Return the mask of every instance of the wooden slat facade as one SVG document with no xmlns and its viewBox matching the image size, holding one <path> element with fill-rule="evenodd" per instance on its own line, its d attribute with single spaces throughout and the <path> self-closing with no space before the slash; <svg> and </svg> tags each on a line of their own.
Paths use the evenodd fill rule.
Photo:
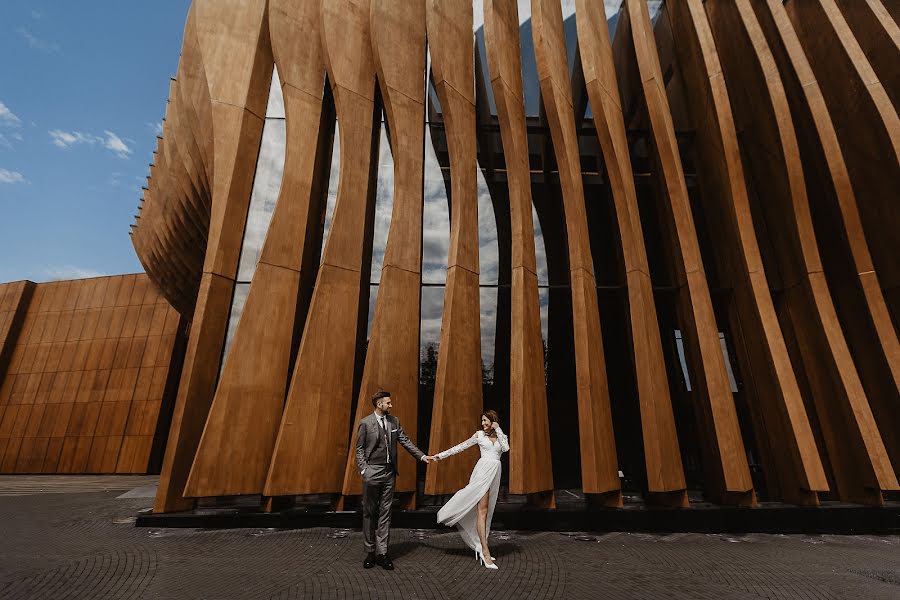
<svg viewBox="0 0 900 600">
<path fill-rule="evenodd" d="M 177 381 L 183 335 L 181 318 L 145 274 L 35 284 L 24 281 L 0 285 L 0 473 L 146 473 L 158 470 Z"/>
<path fill-rule="evenodd" d="M 600 1 L 517 0 L 194 0 L 186 25 L 182 58 L 132 239 L 150 279 L 191 326 L 155 511 L 189 509 L 197 497 L 259 494 L 268 509 L 277 497 L 327 493 L 340 504 L 362 492 L 353 459 L 355 422 L 372 410 L 367 398 L 378 388 L 390 389 L 403 427 L 424 450 L 438 452 L 471 436 L 482 410 L 503 407 L 512 449 L 503 486 L 539 507 L 553 507 L 555 488 L 576 487 L 604 506 L 622 506 L 622 489 L 642 494 L 646 502 L 687 508 L 689 488 L 715 503 L 748 506 L 767 499 L 814 506 L 829 498 L 878 506 L 900 487 L 900 326 L 896 192 L 900 187 L 896 10 L 884 0 L 679 0 L 652 14 L 645 0 L 624 0 L 615 20 Z M 73 307 L 38 324 L 19 316 L 24 348 L 11 354 L 2 399 L 73 396 L 72 411 L 34 401 L 4 412 L 0 433 L 4 469 L 113 468 L 139 454 L 150 422 L 160 365 L 144 360 L 165 318 L 130 302 L 148 286 L 124 281 L 70 298 L 69 290 L 37 287 L 29 305 Z M 285 121 L 285 165 L 252 281 L 237 281 L 253 180 L 267 175 L 259 153 L 263 122 Z M 465 486 L 475 452 L 425 469 L 402 454 L 398 487 L 405 508 Z M 434 257 L 434 178 L 448 199 L 445 254 Z M 439 333 L 423 320 L 430 287 L 443 290 Z M 283 116 L 266 103 L 273 66 L 279 71 Z M 14 321 L 7 294 L 0 296 L 0 335 Z M 382 274 L 370 282 L 369 265 L 377 254 Z M 427 365 L 424 335 L 435 335 Z M 380 169 L 379 156 L 391 156 L 392 169 Z M 432 280 L 438 260 L 446 279 Z M 105 306 L 105 296 L 130 300 Z M 0 336 L 0 371 L 7 349 Z"/>
</svg>

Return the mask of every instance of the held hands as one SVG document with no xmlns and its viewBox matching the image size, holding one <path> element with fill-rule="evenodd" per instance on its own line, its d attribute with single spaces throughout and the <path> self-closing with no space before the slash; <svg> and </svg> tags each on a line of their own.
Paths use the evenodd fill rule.
<svg viewBox="0 0 900 600">
<path fill-rule="evenodd" d="M 422 457 L 422 461 L 426 463 L 426 464 L 430 464 L 432 462 L 437 462 L 439 459 L 435 456 L 431 456 L 427 455 Z"/>
</svg>

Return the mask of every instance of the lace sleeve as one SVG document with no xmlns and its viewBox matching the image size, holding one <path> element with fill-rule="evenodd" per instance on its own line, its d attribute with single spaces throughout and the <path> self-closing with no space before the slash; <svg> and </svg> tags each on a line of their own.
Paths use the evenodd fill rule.
<svg viewBox="0 0 900 600">
<path fill-rule="evenodd" d="M 437 460 L 442 460 L 448 457 L 459 453 L 477 444 L 478 433 L 476 432 L 472 437 L 461 443 L 436 455 Z"/>
<path fill-rule="evenodd" d="M 509 452 L 510 448 L 508 438 L 498 425 L 495 431 L 501 448 L 502 452 Z"/>
</svg>

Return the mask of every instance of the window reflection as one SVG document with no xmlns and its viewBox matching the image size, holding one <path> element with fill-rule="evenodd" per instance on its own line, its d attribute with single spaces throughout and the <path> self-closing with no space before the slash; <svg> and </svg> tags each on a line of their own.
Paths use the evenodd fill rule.
<svg viewBox="0 0 900 600">
<path fill-rule="evenodd" d="M 330 164 L 329 181 L 328 185 L 324 224 L 321 251 L 322 255 L 324 252 L 325 244 L 327 241 L 336 202 L 339 182 L 340 170 L 340 138 L 339 123 L 335 122 L 334 139 L 332 154 L 332 158 Z"/>
<path fill-rule="evenodd" d="M 250 282 L 255 271 L 279 194 L 284 170 L 286 135 L 286 121 L 278 119 L 266 119 L 249 207 L 238 273 L 238 281 Z"/>
<path fill-rule="evenodd" d="M 450 224 L 449 201 L 444 176 L 433 145 L 431 127 L 426 127 L 425 140 L 423 232 L 422 282 L 429 284 L 442 284 L 446 282 L 450 237 Z"/>
<path fill-rule="evenodd" d="M 370 279 L 371 283 L 380 283 L 381 274 L 392 217 L 394 190 L 394 164 L 386 130 L 382 126 L 376 186 L 375 212 L 373 234 L 373 246 Z"/>
<path fill-rule="evenodd" d="M 225 363 L 225 359 L 230 351 L 234 336 L 249 294 L 250 283 L 238 283 L 235 286 L 231 310 L 229 317 L 222 359 L 220 366 L 220 372 Z"/>
<path fill-rule="evenodd" d="M 444 286 L 424 286 L 421 291 L 420 357 L 420 382 L 426 386 L 433 386 L 435 380 L 440 341 L 441 321 L 445 290 Z"/>
</svg>

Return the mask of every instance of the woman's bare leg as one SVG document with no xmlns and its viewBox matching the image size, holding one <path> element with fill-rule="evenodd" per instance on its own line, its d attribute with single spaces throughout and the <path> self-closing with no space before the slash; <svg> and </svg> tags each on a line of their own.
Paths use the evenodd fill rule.
<svg viewBox="0 0 900 600">
<path fill-rule="evenodd" d="M 489 505 L 489 501 L 490 491 L 488 491 L 480 501 L 477 508 L 478 512 L 478 517 L 476 523 L 476 527 L 480 540 L 482 553 L 487 564 L 493 564 L 488 546 L 486 531 L 486 524 Z"/>
</svg>

